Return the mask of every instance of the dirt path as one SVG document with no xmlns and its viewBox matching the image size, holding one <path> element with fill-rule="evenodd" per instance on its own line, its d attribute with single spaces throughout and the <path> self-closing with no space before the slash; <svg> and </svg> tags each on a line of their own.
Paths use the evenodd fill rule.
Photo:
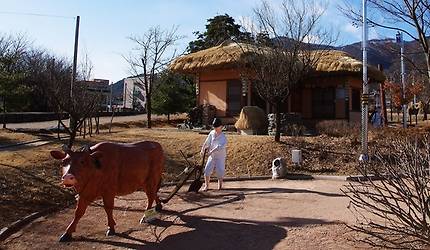
<svg viewBox="0 0 430 250">
<path fill-rule="evenodd" d="M 131 249 L 256 249 L 260 250 L 271 249 L 349 249 L 363 247 L 351 241 L 356 235 L 346 228 L 345 223 L 354 223 L 353 217 L 347 208 L 348 200 L 341 194 L 340 189 L 345 183 L 340 181 L 316 180 L 312 181 L 271 180 L 261 181 L 227 182 L 225 190 L 194 194 L 182 192 L 167 204 L 157 220 L 153 223 L 140 225 L 139 220 L 143 214 L 143 207 L 145 203 L 144 194 L 139 192 L 117 199 L 115 204 L 117 208 L 114 215 L 117 223 L 116 228 L 118 235 L 111 237 L 104 236 L 106 228 L 106 218 L 100 200 L 90 207 L 78 226 L 73 242 L 65 244 L 57 243 L 58 238 L 72 218 L 73 214 L 72 208 L 38 219 L 4 241 L 0 248 L 11 249 Z M 166 195 L 169 190 L 166 188 L 162 190 L 162 195 Z"/>
</svg>

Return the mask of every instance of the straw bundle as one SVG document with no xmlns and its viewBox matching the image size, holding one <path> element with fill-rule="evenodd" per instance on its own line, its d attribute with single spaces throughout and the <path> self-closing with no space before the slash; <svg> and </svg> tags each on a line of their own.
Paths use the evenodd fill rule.
<svg viewBox="0 0 430 250">
<path fill-rule="evenodd" d="M 236 129 L 243 130 L 253 130 L 257 132 L 259 134 L 264 133 L 267 129 L 267 118 L 264 111 L 260 108 L 256 106 L 245 106 L 241 111 L 239 118 L 235 124 Z"/>
</svg>

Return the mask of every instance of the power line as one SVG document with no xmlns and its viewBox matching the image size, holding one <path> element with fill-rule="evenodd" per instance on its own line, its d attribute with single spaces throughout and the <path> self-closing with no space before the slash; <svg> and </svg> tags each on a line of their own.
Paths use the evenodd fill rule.
<svg viewBox="0 0 430 250">
<path fill-rule="evenodd" d="M 16 12 L 0 11 L 0 14 L 13 15 L 20 15 L 33 16 L 44 17 L 59 18 L 70 19 L 74 19 L 77 17 L 69 16 L 53 15 L 47 14 L 29 13 L 20 12 Z"/>
</svg>

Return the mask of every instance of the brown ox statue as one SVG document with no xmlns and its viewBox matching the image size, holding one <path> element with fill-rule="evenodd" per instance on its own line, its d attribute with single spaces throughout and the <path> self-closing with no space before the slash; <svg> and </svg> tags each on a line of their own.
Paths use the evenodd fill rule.
<svg viewBox="0 0 430 250">
<path fill-rule="evenodd" d="M 62 182 L 65 187 L 74 187 L 79 196 L 73 220 L 67 228 L 66 232 L 60 237 L 60 242 L 72 240 L 72 234 L 76 229 L 77 223 L 84 214 L 87 207 L 91 202 L 99 198 L 103 199 L 104 207 L 108 220 L 108 229 L 106 235 L 115 235 L 115 222 L 113 218 L 114 198 L 118 196 L 130 194 L 141 188 L 143 189 L 147 196 L 148 200 L 146 209 L 150 209 L 155 199 L 156 205 L 156 210 L 161 210 L 162 206 L 157 194 L 161 183 L 161 178 L 164 167 L 164 157 L 161 145 L 156 142 L 145 141 L 131 144 L 121 144 L 105 142 L 100 143 L 90 148 L 87 146 L 84 150 L 75 152 L 64 146 L 63 151 L 51 151 L 50 153 L 53 158 L 62 160 L 63 171 Z M 141 223 L 145 220 L 143 216 Z"/>
</svg>

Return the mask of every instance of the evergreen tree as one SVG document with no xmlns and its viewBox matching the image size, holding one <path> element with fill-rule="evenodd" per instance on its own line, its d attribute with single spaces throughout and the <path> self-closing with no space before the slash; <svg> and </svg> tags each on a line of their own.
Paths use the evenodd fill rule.
<svg viewBox="0 0 430 250">
<path fill-rule="evenodd" d="M 197 36 L 197 39 L 189 43 L 188 49 L 190 53 L 209 48 L 218 45 L 224 41 L 230 39 L 237 41 L 244 41 L 251 40 L 251 36 L 250 33 L 241 31 L 241 26 L 238 24 L 236 24 L 234 18 L 226 14 L 216 16 L 207 20 L 206 31 L 203 33 L 197 31 L 193 33 Z"/>
<path fill-rule="evenodd" d="M 163 114 L 168 116 L 168 121 L 170 121 L 170 114 L 174 114 L 183 113 L 189 111 L 195 104 L 195 89 L 193 80 L 190 77 L 168 71 L 164 71 L 157 80 L 157 84 L 152 97 L 153 107 L 154 112 L 158 114 Z"/>
</svg>

